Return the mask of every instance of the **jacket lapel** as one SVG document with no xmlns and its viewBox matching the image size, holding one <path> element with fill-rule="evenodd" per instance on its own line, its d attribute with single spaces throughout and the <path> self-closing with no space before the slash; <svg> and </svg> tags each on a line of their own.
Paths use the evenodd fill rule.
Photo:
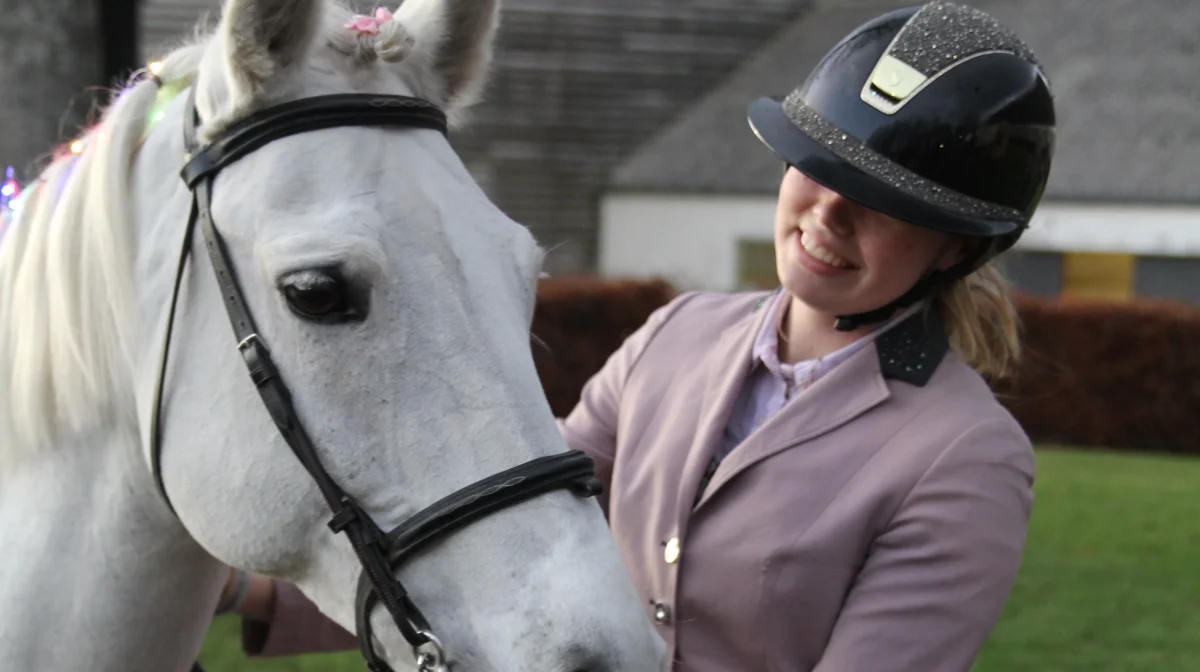
<svg viewBox="0 0 1200 672">
<path fill-rule="evenodd" d="M 726 457 L 714 474 L 696 508 L 702 506 L 725 484 L 751 466 L 769 457 L 840 427 L 886 401 L 891 395 L 887 380 L 895 380 L 918 386 L 926 385 L 949 349 L 941 314 L 936 310 L 917 312 L 878 337 L 793 399 L 757 429 Z M 745 361 L 739 368 L 744 379 L 754 332 L 746 343 Z"/>
<path fill-rule="evenodd" d="M 749 467 L 771 456 L 838 428 L 888 399 L 890 391 L 880 369 L 878 351 L 873 343 L 860 350 L 794 398 L 758 428 L 727 456 L 715 473 L 697 507 L 703 506 L 721 487 Z"/>
<path fill-rule="evenodd" d="M 723 436 L 730 412 L 739 395 L 742 385 L 751 369 L 753 343 L 769 311 L 768 303 L 775 295 L 771 294 L 757 304 L 750 314 L 724 331 L 716 347 L 704 358 L 702 366 L 705 383 L 696 429 L 683 466 L 678 493 L 677 510 L 681 518 L 680 525 L 692 509 L 700 482 L 709 463 Z"/>
</svg>

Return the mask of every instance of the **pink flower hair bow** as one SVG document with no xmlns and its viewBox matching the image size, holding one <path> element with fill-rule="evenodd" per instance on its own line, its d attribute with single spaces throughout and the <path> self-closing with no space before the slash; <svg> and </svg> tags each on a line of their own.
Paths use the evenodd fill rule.
<svg viewBox="0 0 1200 672">
<path fill-rule="evenodd" d="M 384 7 L 380 7 L 375 10 L 374 16 L 356 14 L 353 19 L 346 23 L 345 27 L 355 30 L 361 34 L 374 35 L 379 34 L 379 26 L 392 20 L 392 13 Z"/>
</svg>

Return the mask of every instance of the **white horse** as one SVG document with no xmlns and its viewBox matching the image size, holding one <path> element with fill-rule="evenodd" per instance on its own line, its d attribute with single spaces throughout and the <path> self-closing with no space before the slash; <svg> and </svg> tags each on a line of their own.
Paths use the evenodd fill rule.
<svg viewBox="0 0 1200 672">
<path fill-rule="evenodd" d="M 0 247 L 0 671 L 185 671 L 199 650 L 229 564 L 293 581 L 333 619 L 353 632 L 355 586 L 361 567 L 344 535 L 330 533 L 326 504 L 266 413 L 237 353 L 209 260 L 196 248 L 185 273 L 165 392 L 162 471 L 176 519 L 156 490 L 151 472 L 148 423 L 180 241 L 191 197 L 180 176 L 186 95 L 157 110 L 159 86 L 149 77 L 125 89 L 83 139 L 85 148 L 49 165 Z M 528 231 L 500 213 L 477 187 L 442 134 L 431 130 L 340 127 L 277 139 L 222 171 L 214 184 L 213 211 L 246 296 L 328 473 L 386 529 L 470 482 L 533 458 L 566 451 L 536 376 L 528 334 L 542 253 Z M 596 502 L 560 490 L 489 516 L 439 541 L 397 572 L 451 654 L 456 672 L 661 670 L 664 649 L 623 566 Z M 257 108 L 279 101 L 340 91 L 420 95 L 459 120 L 483 86 L 498 18 L 497 2 L 485 0 L 407 0 L 377 33 L 349 29 L 350 11 L 321 0 L 227 0 L 215 32 L 168 54 L 154 70 L 165 86 L 183 80 L 195 85 L 202 140 Z M 331 267 L 357 302 L 353 316 L 330 324 L 306 320 L 289 303 L 289 287 L 328 280 Z M 411 649 L 378 607 L 371 620 L 390 664 L 412 665 Z"/>
</svg>

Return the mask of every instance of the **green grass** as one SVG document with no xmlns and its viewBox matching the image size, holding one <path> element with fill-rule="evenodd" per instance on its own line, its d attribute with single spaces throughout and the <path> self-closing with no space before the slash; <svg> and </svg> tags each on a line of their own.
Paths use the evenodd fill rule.
<svg viewBox="0 0 1200 672">
<path fill-rule="evenodd" d="M 1047 449 L 1039 450 L 1036 496 L 1023 565 L 1006 610 L 976 666 L 975 672 L 1030 670 L 1041 672 L 1151 672 L 1200 669 L 1200 496 L 1200 460 Z"/>
<path fill-rule="evenodd" d="M 1150 672 L 1200 670 L 1200 460 L 1046 448 L 1039 448 L 1035 507 L 1022 569 L 1003 616 L 973 672 Z M 240 652 L 237 621 L 225 616 L 215 620 L 200 657 L 208 672 L 362 672 L 365 668 L 357 652 L 250 661 Z"/>
<path fill-rule="evenodd" d="M 366 667 L 361 655 L 356 651 L 248 660 L 242 650 L 240 641 L 240 618 L 233 616 L 223 616 L 215 619 L 202 648 L 199 659 L 206 672 L 365 672 Z"/>
</svg>

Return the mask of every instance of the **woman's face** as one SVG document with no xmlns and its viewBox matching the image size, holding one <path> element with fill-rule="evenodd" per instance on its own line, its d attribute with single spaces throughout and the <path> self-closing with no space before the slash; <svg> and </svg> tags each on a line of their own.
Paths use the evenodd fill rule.
<svg viewBox="0 0 1200 672">
<path fill-rule="evenodd" d="M 908 290 L 932 268 L 946 269 L 963 257 L 961 239 L 945 233 L 909 224 L 852 202 L 811 180 L 790 166 L 781 183 L 776 215 L 775 242 L 777 269 L 781 285 L 795 297 L 816 311 L 833 316 L 865 312 L 886 305 Z"/>
</svg>

